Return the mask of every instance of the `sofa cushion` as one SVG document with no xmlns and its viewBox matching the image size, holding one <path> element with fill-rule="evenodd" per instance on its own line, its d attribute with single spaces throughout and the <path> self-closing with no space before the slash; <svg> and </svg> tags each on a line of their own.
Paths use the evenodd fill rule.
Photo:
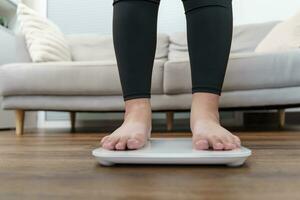
<svg viewBox="0 0 300 200">
<path fill-rule="evenodd" d="M 300 50 L 292 50 L 280 53 L 249 53 L 231 54 L 229 60 L 226 74 L 223 86 L 223 91 L 246 90 L 289 87 L 300 86 Z M 181 60 L 179 61 L 167 61 L 164 68 L 164 91 L 166 94 L 191 93 L 191 74 L 189 60 Z"/>
<path fill-rule="evenodd" d="M 273 21 L 269 22 L 253 24 L 249 24 L 234 26 L 233 31 L 232 43 L 231 48 L 231 53 L 253 52 L 256 47 L 259 43 L 270 31 L 279 21 Z M 169 60 L 181 60 L 188 59 L 188 52 L 187 39 L 186 32 L 175 32 L 170 35 L 169 56 Z"/>
<path fill-rule="evenodd" d="M 17 13 L 20 24 L 21 30 L 25 37 L 28 50 L 29 50 L 32 61 L 36 62 L 71 61 L 71 54 L 70 49 L 64 35 L 58 27 L 51 21 L 45 18 L 40 16 L 36 11 L 30 8 L 21 2 L 18 5 Z"/>
<path fill-rule="evenodd" d="M 114 62 L 100 61 L 92 61 L 88 62 L 60 62 L 38 63 L 20 63 L 4 65 L 0 67 L 0 93 L 5 96 L 14 95 L 93 95 L 120 95 L 122 94 L 120 81 L 118 73 L 117 64 Z M 158 94 L 163 92 L 162 86 L 163 84 L 163 66 L 164 62 L 160 61 L 155 61 L 154 63 L 152 81 L 152 87 L 151 92 L 154 94 Z"/>
<path fill-rule="evenodd" d="M 113 39 L 112 35 L 85 34 L 78 34 L 74 35 L 68 35 L 67 37 L 69 44 L 71 48 L 72 58 L 75 61 L 92 61 L 99 60 L 116 61 L 113 43 Z M 162 33 L 158 33 L 157 38 L 157 47 L 156 52 L 155 59 L 166 59 L 168 55 L 169 37 L 168 35 Z"/>
<path fill-rule="evenodd" d="M 255 50 L 255 52 L 276 52 L 283 51 L 300 48 L 300 11 L 296 13 L 296 14 L 276 25 L 270 32 L 258 45 Z"/>
<path fill-rule="evenodd" d="M 258 45 L 264 38 L 272 29 L 276 25 L 281 21 L 271 21 L 269 22 L 257 23 L 251 24 L 247 24 L 236 26 L 233 30 L 233 38 L 231 48 L 231 53 L 239 53 L 254 52 L 255 49 Z"/>
</svg>

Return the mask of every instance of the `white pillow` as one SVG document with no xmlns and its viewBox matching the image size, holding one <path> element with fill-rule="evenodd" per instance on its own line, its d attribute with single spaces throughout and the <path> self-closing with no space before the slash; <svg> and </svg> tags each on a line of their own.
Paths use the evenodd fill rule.
<svg viewBox="0 0 300 200">
<path fill-rule="evenodd" d="M 62 61 L 71 61 L 72 59 L 71 52 L 68 43 L 63 34 L 57 26 L 49 20 L 45 18 L 40 16 L 37 12 L 28 7 L 24 3 L 19 3 L 18 6 L 17 14 L 20 25 L 21 30 L 25 37 L 28 50 L 30 55 L 33 62 L 39 62 Z"/>
<path fill-rule="evenodd" d="M 257 47 L 256 46 L 255 52 L 275 52 L 284 51 L 294 49 L 296 49 L 300 47 L 300 12 L 297 13 L 297 14 L 291 17 L 286 20 L 281 22 L 275 26 L 265 38 L 261 41 Z"/>
</svg>

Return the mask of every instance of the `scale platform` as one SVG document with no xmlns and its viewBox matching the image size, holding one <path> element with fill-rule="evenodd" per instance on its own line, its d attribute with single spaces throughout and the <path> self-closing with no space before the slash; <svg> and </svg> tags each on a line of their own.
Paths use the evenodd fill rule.
<svg viewBox="0 0 300 200">
<path fill-rule="evenodd" d="M 192 142 L 191 138 L 151 138 L 148 142 L 142 149 L 136 150 L 128 150 L 124 151 L 108 150 L 102 148 L 98 148 L 92 151 L 93 156 L 95 156 L 98 162 L 102 165 L 107 166 L 111 166 L 115 164 L 164 164 L 187 165 L 199 165 L 203 164 L 208 165 L 225 165 L 233 167 L 237 166 L 241 166 L 245 161 L 251 154 L 251 150 L 244 147 L 238 149 L 230 150 L 219 151 L 209 150 L 196 150 L 192 148 Z"/>
</svg>

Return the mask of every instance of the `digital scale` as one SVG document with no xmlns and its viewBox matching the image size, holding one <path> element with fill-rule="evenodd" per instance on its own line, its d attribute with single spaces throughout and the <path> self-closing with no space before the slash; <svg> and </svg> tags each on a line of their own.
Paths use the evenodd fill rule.
<svg viewBox="0 0 300 200">
<path fill-rule="evenodd" d="M 143 148 L 136 150 L 127 150 L 123 151 L 111 150 L 107 150 L 103 148 L 98 148 L 92 151 L 93 156 L 95 156 L 98 162 L 102 165 L 107 166 L 111 166 L 117 164 L 162 164 L 185 165 L 226 165 L 232 167 L 241 166 L 245 161 L 251 154 L 251 150 L 242 146 L 240 149 L 217 151 L 215 150 L 197 150 L 193 149 L 192 144 L 191 138 L 151 138 L 148 142 Z"/>
</svg>

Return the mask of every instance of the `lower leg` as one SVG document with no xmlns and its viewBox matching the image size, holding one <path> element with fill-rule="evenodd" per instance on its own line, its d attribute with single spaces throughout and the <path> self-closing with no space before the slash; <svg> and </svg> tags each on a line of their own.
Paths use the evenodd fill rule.
<svg viewBox="0 0 300 200">
<path fill-rule="evenodd" d="M 220 125 L 219 118 L 219 98 L 220 96 L 228 60 L 230 51 L 232 35 L 232 11 L 231 0 L 203 0 L 199 1 L 183 0 L 187 22 L 187 32 L 192 79 L 192 94 L 193 94 L 191 110 L 191 119 L 190 124 L 193 135 L 193 140 L 194 148 L 199 149 L 207 149 L 210 147 L 217 150 L 228 149 L 233 149 L 240 146 L 240 140 Z"/>
<path fill-rule="evenodd" d="M 127 0 L 114 0 L 113 21 L 113 37 L 116 56 L 123 94 L 123 98 L 125 102 L 125 110 L 124 121 L 120 127 L 116 129 L 113 133 L 105 137 L 101 140 L 101 144 L 104 148 L 112 150 L 139 149 L 145 145 L 151 133 L 151 125 L 152 117 L 150 101 L 151 93 L 150 95 L 151 85 L 152 71 L 156 47 L 156 36 L 157 16 L 159 4 L 159 0 L 141 0 L 137 1 Z"/>
<path fill-rule="evenodd" d="M 157 18 L 159 6 L 159 0 L 115 0 L 113 8 L 113 40 L 117 63 L 118 65 L 118 70 L 121 83 L 124 100 L 127 100 L 137 98 L 150 98 L 150 96 L 152 73 L 155 55 L 157 38 Z"/>
</svg>

